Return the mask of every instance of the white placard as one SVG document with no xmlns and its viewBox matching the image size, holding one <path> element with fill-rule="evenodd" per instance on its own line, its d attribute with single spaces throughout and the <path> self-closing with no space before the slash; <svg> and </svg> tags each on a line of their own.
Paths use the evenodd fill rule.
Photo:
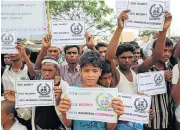
<svg viewBox="0 0 180 130">
<path fill-rule="evenodd" d="M 145 94 L 149 95 L 153 95 L 162 94 L 167 92 L 167 89 L 164 75 L 164 71 L 157 71 L 155 72 L 151 72 L 141 73 L 137 74 L 137 80 L 138 92 L 143 92 Z"/>
<path fill-rule="evenodd" d="M 52 39 L 52 44 L 55 45 L 81 45 L 85 43 L 85 26 L 84 21 L 54 21 L 51 23 Z"/>
<path fill-rule="evenodd" d="M 122 101 L 124 105 L 124 114 L 120 116 L 119 120 L 134 122 L 138 123 L 142 123 L 147 124 L 149 121 L 149 112 L 151 104 L 151 97 L 147 96 L 139 95 L 134 95 L 122 93 L 119 93 L 118 96 Z"/>
<path fill-rule="evenodd" d="M 125 9 L 129 9 L 132 11 L 128 13 L 129 19 L 125 21 L 125 28 L 134 28 L 142 30 L 151 30 L 162 31 L 164 23 L 164 11 L 168 9 L 169 8 L 168 3 L 168 2 L 163 0 L 157 1 L 153 0 L 155 1 L 146 0 L 148 1 L 137 0 L 139 1 L 132 0 L 127 2 L 126 0 L 122 0 L 120 1 L 116 1 L 116 12 L 118 17 L 121 12 Z M 124 6 L 124 9 L 123 8 Z"/>
<path fill-rule="evenodd" d="M 16 33 L 14 32 L 1 32 L 1 54 L 14 54 L 18 52 L 16 48 L 15 49 L 16 45 L 16 41 L 17 41 L 16 37 Z"/>
<path fill-rule="evenodd" d="M 117 88 L 81 88 L 69 87 L 67 91 L 67 95 L 69 99 L 70 97 L 71 103 L 71 107 L 69 111 L 67 113 L 67 117 L 68 119 L 81 120 L 98 121 L 114 123 L 117 122 L 117 114 L 114 112 L 112 107 L 111 106 L 111 102 L 114 97 L 118 97 L 117 96 L 118 91 Z"/>
<path fill-rule="evenodd" d="M 55 106 L 55 102 L 54 89 L 53 91 L 54 85 L 54 81 L 52 80 L 23 80 L 21 81 L 15 81 L 16 98 L 16 102 L 15 106 L 16 108 L 25 107 L 45 106 Z"/>
<path fill-rule="evenodd" d="M 46 10 L 45 1 L 43 0 L 41 1 L 1 1 L 1 30 L 4 31 L 11 31 L 27 33 L 31 32 L 35 32 L 35 33 L 47 31 L 47 21 Z"/>
<path fill-rule="evenodd" d="M 122 11 L 128 8 L 128 2 L 132 1 L 134 0 L 116 0 L 116 16 L 118 17 Z M 166 2 L 166 6 L 165 10 L 168 11 L 170 11 L 170 0 L 159 0 L 165 2 Z M 135 0 L 137 1 L 141 1 L 142 3 L 142 0 Z M 147 1 L 149 0 L 145 0 Z"/>
</svg>

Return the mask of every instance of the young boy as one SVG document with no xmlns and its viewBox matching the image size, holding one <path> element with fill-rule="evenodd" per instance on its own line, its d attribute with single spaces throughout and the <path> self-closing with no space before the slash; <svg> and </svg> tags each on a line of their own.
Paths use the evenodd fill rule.
<svg viewBox="0 0 180 130">
<path fill-rule="evenodd" d="M 105 87 L 110 88 L 112 83 L 113 83 L 114 79 L 112 77 L 112 70 L 110 62 L 106 61 L 107 60 L 102 60 L 102 72 L 100 78 L 99 76 L 98 84 Z"/>
<path fill-rule="evenodd" d="M 169 13 L 165 13 L 165 19 L 164 23 L 163 30 L 159 32 L 159 37 L 158 35 L 157 43 L 154 48 L 152 56 L 148 58 L 141 64 L 133 67 L 134 59 L 134 53 L 135 49 L 132 45 L 128 43 L 126 44 L 122 44 L 118 46 L 120 35 L 124 27 L 124 21 L 128 19 L 128 15 L 127 13 L 131 10 L 125 10 L 119 15 L 118 20 L 118 26 L 108 46 L 108 47 L 106 55 L 106 60 L 111 61 L 113 77 L 115 79 L 115 83 L 113 87 L 114 87 L 118 88 L 119 92 L 123 92 L 131 94 L 136 94 L 138 93 L 137 88 L 136 78 L 136 74 L 146 72 L 150 70 L 153 65 L 163 57 L 164 47 L 165 49 L 166 35 L 167 31 L 171 24 L 172 18 L 171 14 Z M 128 122 L 120 121 L 119 122 L 118 126 L 116 130 L 133 130 L 138 127 L 139 130 L 142 130 L 143 128 L 142 124 L 136 124 L 132 122 Z M 113 64 L 117 63 L 113 60 L 116 55 L 119 66 L 117 67 Z M 161 123 L 167 120 L 161 120 L 157 123 L 162 122 Z M 118 50 L 116 51 L 111 51 L 113 50 Z"/>
<path fill-rule="evenodd" d="M 97 84 L 97 82 L 98 80 L 101 75 L 101 65 L 102 63 L 100 55 L 95 51 L 90 51 L 83 54 L 80 59 L 80 72 L 83 81 L 81 85 L 78 85 L 74 87 L 85 88 L 97 88 L 102 87 Z M 65 97 L 66 98 L 63 98 L 59 105 L 60 111 L 62 114 L 62 120 L 66 127 L 70 127 L 73 126 L 74 130 L 111 130 L 115 129 L 117 123 L 108 123 L 93 121 L 74 120 L 70 120 L 66 118 L 66 112 L 70 109 L 71 103 L 69 98 Z M 123 108 L 124 110 L 123 103 L 118 98 L 114 98 L 112 101 L 112 105 L 114 109 L 114 110 L 118 115 L 118 117 L 123 114 Z M 92 125 L 91 129 L 88 125 L 81 126 L 82 122 L 84 124 L 90 124 L 94 123 L 97 125 Z M 117 120 L 118 122 L 118 119 Z"/>
</svg>

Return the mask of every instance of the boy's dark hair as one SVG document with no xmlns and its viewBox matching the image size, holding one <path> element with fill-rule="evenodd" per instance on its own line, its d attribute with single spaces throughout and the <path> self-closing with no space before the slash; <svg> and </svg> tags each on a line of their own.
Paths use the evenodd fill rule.
<svg viewBox="0 0 180 130">
<path fill-rule="evenodd" d="M 78 52 L 79 55 L 80 53 L 80 47 L 76 45 L 72 45 L 68 46 L 65 46 L 64 48 L 64 52 L 66 55 L 66 51 L 69 49 L 74 47 L 77 48 Z"/>
<path fill-rule="evenodd" d="M 110 73 L 112 72 L 112 68 L 110 62 L 106 60 L 102 60 L 102 72 L 100 78 L 105 74 Z"/>
<path fill-rule="evenodd" d="M 100 46 L 101 47 L 107 47 L 108 45 L 102 42 L 101 42 L 97 43 L 97 45 L 95 46 L 96 50 L 98 50 Z"/>
<path fill-rule="evenodd" d="M 165 47 L 173 46 L 174 45 L 172 41 L 168 38 L 166 38 Z M 157 42 L 157 40 L 155 40 L 152 47 L 153 47 L 153 50 Z"/>
<path fill-rule="evenodd" d="M 140 47 L 137 42 L 133 41 L 129 42 L 129 44 L 131 44 L 137 49 L 141 48 Z"/>
<path fill-rule="evenodd" d="M 131 51 L 133 54 L 135 50 L 135 47 L 131 44 L 127 43 L 125 44 L 120 44 L 117 48 L 116 55 L 117 57 L 123 53 L 126 52 Z"/>
<path fill-rule="evenodd" d="M 2 102 L 1 100 L 1 105 L 6 105 L 5 113 L 8 115 L 12 113 L 15 114 L 16 112 L 15 108 L 15 104 L 7 100 L 3 100 Z"/>
<path fill-rule="evenodd" d="M 83 53 L 83 54 L 80 58 L 80 68 L 82 69 L 84 66 L 89 65 L 93 65 L 95 67 L 102 68 L 102 61 L 101 57 L 99 53 L 95 51 L 90 51 Z"/>
</svg>

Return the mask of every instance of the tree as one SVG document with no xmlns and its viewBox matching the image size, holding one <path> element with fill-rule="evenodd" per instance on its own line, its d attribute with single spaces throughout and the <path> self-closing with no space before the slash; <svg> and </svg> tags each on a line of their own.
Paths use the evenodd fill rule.
<svg viewBox="0 0 180 130">
<path fill-rule="evenodd" d="M 109 8 L 105 5 L 105 1 L 89 0 L 91 1 L 49 1 L 50 13 L 51 19 L 56 20 L 84 20 L 85 22 L 86 30 L 96 36 L 107 36 L 108 33 L 111 33 L 111 31 L 115 26 L 114 22 L 115 18 L 113 14 L 113 9 Z"/>
<path fill-rule="evenodd" d="M 156 31 L 144 30 L 146 31 L 141 31 L 139 32 L 139 36 L 142 37 L 147 36 L 154 35 Z"/>
</svg>

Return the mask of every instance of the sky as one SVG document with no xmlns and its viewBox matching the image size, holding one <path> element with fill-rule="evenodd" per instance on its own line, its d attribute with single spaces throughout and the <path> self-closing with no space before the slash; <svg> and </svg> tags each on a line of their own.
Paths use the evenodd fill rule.
<svg viewBox="0 0 180 130">
<path fill-rule="evenodd" d="M 170 33 L 171 31 L 171 36 L 180 36 L 180 0 L 170 0 L 170 11 L 173 17 L 173 19 L 171 24 Z M 111 8 L 115 9 L 115 0 L 105 0 L 108 7 L 109 6 Z M 136 30 L 124 30 L 127 31 L 133 31 L 135 33 L 139 32 Z"/>
</svg>

